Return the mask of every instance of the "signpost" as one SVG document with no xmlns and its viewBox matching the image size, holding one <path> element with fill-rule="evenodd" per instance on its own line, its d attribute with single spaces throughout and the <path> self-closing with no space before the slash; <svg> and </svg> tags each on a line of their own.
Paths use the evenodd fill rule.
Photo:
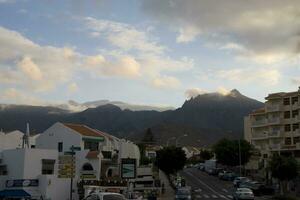
<svg viewBox="0 0 300 200">
<path fill-rule="evenodd" d="M 59 167 L 58 174 L 58 178 L 69 178 L 71 179 L 70 186 L 70 200 L 72 200 L 73 190 L 73 178 L 75 178 L 76 166 L 76 162 L 75 157 L 76 151 L 80 151 L 81 149 L 80 147 L 76 147 L 72 145 L 70 149 L 70 151 L 64 152 L 64 155 L 59 156 L 59 164 L 58 169 Z"/>
</svg>

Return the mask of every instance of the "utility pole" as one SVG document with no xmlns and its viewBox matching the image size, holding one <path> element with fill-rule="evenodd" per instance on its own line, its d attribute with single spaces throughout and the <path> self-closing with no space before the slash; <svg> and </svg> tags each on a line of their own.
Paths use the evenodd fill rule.
<svg viewBox="0 0 300 200">
<path fill-rule="evenodd" d="M 239 141 L 239 166 L 240 175 L 241 177 L 242 171 L 241 166 L 242 168 L 241 163 L 241 151 L 240 138 Z"/>
<path fill-rule="evenodd" d="M 73 181 L 74 169 L 74 165 L 73 163 L 75 151 L 74 150 L 74 146 L 72 145 L 70 149 L 71 151 L 71 174 L 70 178 L 71 176 L 70 187 L 70 200 L 72 200 L 73 194 Z"/>
</svg>

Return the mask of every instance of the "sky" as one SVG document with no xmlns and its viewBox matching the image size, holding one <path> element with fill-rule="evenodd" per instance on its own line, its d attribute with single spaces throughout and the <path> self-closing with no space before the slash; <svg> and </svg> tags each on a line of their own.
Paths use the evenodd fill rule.
<svg viewBox="0 0 300 200">
<path fill-rule="evenodd" d="M 0 103 L 39 105 L 58 104 L 72 100 L 83 102 L 103 99 L 123 101 L 129 103 L 180 107 L 186 99 L 196 95 L 215 91 L 225 94 L 236 87 L 243 95 L 263 101 L 268 93 L 297 90 L 300 83 L 299 53 L 300 49 L 300 0 L 271 0 L 267 1 L 255 0 L 240 1 L 236 0 L 121 0 L 0 0 Z"/>
</svg>

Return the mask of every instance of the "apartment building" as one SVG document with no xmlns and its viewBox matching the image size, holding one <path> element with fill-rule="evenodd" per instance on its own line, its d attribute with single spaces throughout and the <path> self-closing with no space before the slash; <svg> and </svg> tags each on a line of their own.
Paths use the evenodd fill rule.
<svg viewBox="0 0 300 200">
<path fill-rule="evenodd" d="M 261 153 L 264 158 L 268 158 L 272 153 L 277 152 L 282 155 L 291 155 L 296 158 L 300 159 L 300 128 L 299 130 L 300 117 L 299 113 L 300 107 L 300 90 L 293 92 L 286 92 L 274 93 L 270 94 L 265 98 L 266 100 L 264 108 L 259 109 L 252 112 L 249 116 L 245 118 L 244 122 L 244 131 L 245 139 L 255 146 Z"/>
</svg>

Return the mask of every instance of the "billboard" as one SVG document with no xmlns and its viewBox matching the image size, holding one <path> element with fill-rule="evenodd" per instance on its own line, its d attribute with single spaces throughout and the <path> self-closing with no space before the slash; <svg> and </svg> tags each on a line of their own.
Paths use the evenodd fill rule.
<svg viewBox="0 0 300 200">
<path fill-rule="evenodd" d="M 136 159 L 125 158 L 127 159 L 122 159 L 121 162 L 121 177 L 124 179 L 132 179 L 136 178 Z"/>
</svg>

